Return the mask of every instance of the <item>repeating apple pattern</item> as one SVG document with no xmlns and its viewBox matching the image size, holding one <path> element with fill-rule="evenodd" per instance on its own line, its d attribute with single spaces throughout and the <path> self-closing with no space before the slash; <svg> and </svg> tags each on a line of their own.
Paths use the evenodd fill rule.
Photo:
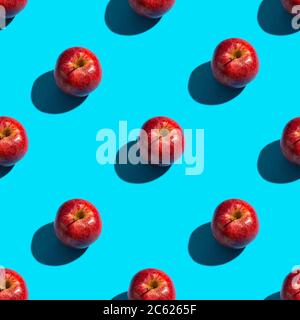
<svg viewBox="0 0 300 320">
<path fill-rule="evenodd" d="M 259 70 L 259 60 L 256 52 L 252 45 L 243 39 L 233 38 L 224 41 L 217 46 L 212 59 L 211 67 L 214 77 L 223 85 L 236 89 L 243 88 L 254 79 Z M 242 249 L 254 240 L 259 230 L 259 220 L 254 208 L 244 200 L 236 199 L 231 199 L 223 202 L 216 208 L 211 225 L 211 231 L 216 240 L 222 245 L 234 249 Z M 75 47 L 63 52 L 58 59 L 54 73 L 56 84 L 63 92 L 76 97 L 85 97 L 97 88 L 101 81 L 102 75 L 102 70 L 100 62 L 94 53 L 85 48 Z M 102 227 L 102 221 L 97 208 L 86 200 L 76 199 L 65 202 L 59 209 L 54 224 L 56 235 L 61 242 L 68 246 L 79 249 L 84 249 L 97 240 L 100 235 Z M 129 287 L 128 296 L 130 300 L 172 300 L 176 298 L 174 284 L 170 277 L 162 271 L 155 269 L 147 269 L 139 272 L 134 276 Z M 0 165 L 6 167 L 13 166 L 25 156 L 28 148 L 28 139 L 25 129 L 17 120 L 2 116 L 0 120 Z M 0 300 L 28 300 L 28 292 L 26 284 L 21 275 L 11 269 L 0 269 Z M 300 118 L 295 118 L 286 125 L 281 138 L 281 146 L 282 152 L 287 159 L 295 164 L 300 166 Z M 148 133 L 154 129 L 158 129 L 159 141 L 163 144 L 164 134 L 170 130 L 177 129 L 178 133 L 172 142 L 171 150 L 179 146 L 179 151 L 170 161 L 170 165 L 182 154 L 184 147 L 184 138 L 182 129 L 174 120 L 162 117 L 147 120 L 143 128 Z M 173 7 L 175 0 L 123 0 L 129 2 L 130 7 L 139 15 L 147 19 L 159 19 Z M 295 269 L 285 278 L 281 292 L 281 298 L 285 300 L 300 300 L 300 269 Z M 28 0 L 0 0 L 0 6 L 5 6 L 7 19 L 12 18 L 25 8 Z M 295 5 L 300 5 L 300 0 L 279 0 L 283 6 L 290 14 Z M 151 148 L 143 147 L 143 142 L 141 149 L 146 157 L 152 156 Z M 159 162 L 162 157 L 161 144 L 155 156 Z M 146 143 L 151 138 L 151 134 L 147 137 L 141 137 L 141 141 Z"/>
</svg>

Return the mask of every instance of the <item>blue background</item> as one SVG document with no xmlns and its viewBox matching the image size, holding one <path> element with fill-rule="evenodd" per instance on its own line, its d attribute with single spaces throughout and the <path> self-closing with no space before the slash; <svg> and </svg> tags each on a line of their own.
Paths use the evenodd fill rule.
<svg viewBox="0 0 300 320">
<path fill-rule="evenodd" d="M 241 4 L 240 0 L 220 1 L 178 0 L 173 10 L 153 26 L 129 15 L 122 23 L 122 13 L 128 14 L 120 0 L 114 0 L 107 9 L 108 0 L 72 1 L 53 0 L 50 5 L 38 0 L 30 0 L 27 7 L 0 35 L 2 47 L 0 54 L 1 68 L 1 114 L 14 117 L 25 125 L 30 139 L 28 156 L 0 179 L 1 205 L 1 238 L 0 261 L 2 265 L 17 270 L 27 281 L 31 299 L 110 299 L 126 291 L 133 275 L 141 269 L 151 267 L 162 269 L 172 277 L 177 287 L 177 299 L 263 299 L 279 291 L 284 277 L 299 260 L 299 213 L 298 202 L 300 173 L 281 158 L 277 142 L 287 121 L 299 114 L 299 69 L 298 56 L 300 35 L 289 31 L 287 17 L 280 8 L 279 0 L 251 1 Z M 100 166 L 96 161 L 96 133 L 103 128 L 117 129 L 119 120 L 129 120 L 129 128 L 139 128 L 147 119 L 159 115 L 173 117 L 185 128 L 205 128 L 205 172 L 199 176 L 184 176 L 185 167 L 176 165 L 158 179 L 144 184 L 131 183 L 120 178 L 112 165 Z M 66 47 L 83 46 L 95 52 L 100 58 L 103 68 L 103 81 L 100 87 L 76 108 L 67 112 L 64 103 L 74 104 L 74 100 L 59 96 L 46 73 L 53 69 L 58 56 Z M 228 37 L 243 37 L 257 48 L 261 63 L 260 72 L 255 81 L 239 94 L 223 89 L 212 82 L 207 65 L 217 44 Z M 99 208 L 103 221 L 103 232 L 99 240 L 85 252 L 75 253 L 59 247 L 48 224 L 52 222 L 61 203 L 77 197 L 89 200 Z M 235 197 L 249 201 L 256 209 L 262 226 L 258 238 L 242 252 L 231 253 L 220 248 L 212 241 L 208 226 L 215 208 L 221 201 Z"/>
</svg>

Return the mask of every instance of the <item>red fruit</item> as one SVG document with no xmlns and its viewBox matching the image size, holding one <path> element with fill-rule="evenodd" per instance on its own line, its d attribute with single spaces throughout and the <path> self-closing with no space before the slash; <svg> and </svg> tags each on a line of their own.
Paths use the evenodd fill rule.
<svg viewBox="0 0 300 320">
<path fill-rule="evenodd" d="M 27 3 L 27 0 L 0 0 L 0 6 L 2 6 L 5 8 L 6 12 L 6 18 L 12 18 L 18 14 L 21 10 L 23 10 Z"/>
<path fill-rule="evenodd" d="M 161 17 L 172 8 L 175 3 L 175 0 L 129 0 L 129 3 L 132 8 L 137 14 L 150 18 L 159 18 Z"/>
<path fill-rule="evenodd" d="M 26 153 L 28 149 L 28 140 L 26 132 L 23 126 L 16 120 L 12 118 L 6 117 L 0 117 L 0 166 L 11 166 L 15 164 L 20 160 L 21 160 Z"/>
<path fill-rule="evenodd" d="M 28 292 L 26 284 L 23 278 L 16 272 L 12 270 L 8 269 L 0 269 L 0 300 L 27 300 L 28 298 Z"/>
<path fill-rule="evenodd" d="M 300 117 L 297 117 L 290 121 L 286 126 L 283 132 L 282 137 L 280 143 L 282 152 L 288 160 L 298 165 L 300 165 Z"/>
<path fill-rule="evenodd" d="M 300 0 L 281 0 L 282 4 L 284 7 L 289 13 L 293 13 L 292 11 L 294 6 L 300 5 Z"/>
<path fill-rule="evenodd" d="M 184 134 L 182 128 L 173 120 L 169 118 L 165 117 L 156 117 L 147 121 L 143 126 L 140 135 L 139 140 L 139 144 L 142 158 L 146 160 L 148 163 L 166 166 L 170 165 L 180 158 L 184 150 Z"/>
<path fill-rule="evenodd" d="M 283 284 L 280 295 L 282 300 L 300 300 L 300 268 L 297 268 L 286 277 Z"/>
<path fill-rule="evenodd" d="M 135 275 L 131 282 L 128 293 L 129 300 L 175 300 L 176 298 L 175 288 L 173 282 L 168 275 L 161 271 L 156 269 L 146 269 L 141 271 Z"/>
<path fill-rule="evenodd" d="M 219 44 L 215 51 L 211 64 L 213 73 L 215 77 L 218 81 L 224 85 L 235 88 L 240 88 L 245 87 L 248 83 L 254 79 L 258 72 L 259 68 L 259 60 L 256 52 L 252 45 L 244 40 L 236 38 L 232 38 L 226 40 Z"/>
<path fill-rule="evenodd" d="M 246 202 L 242 200 L 235 199 L 231 199 L 223 202 L 216 208 L 213 219 L 212 224 L 212 231 L 214 236 L 218 242 L 224 246 L 236 249 L 240 249 L 245 247 L 252 241 L 253 241 L 257 234 L 259 229 L 259 223 L 258 218 L 254 209 L 251 205 Z"/>
<path fill-rule="evenodd" d="M 66 202 L 59 208 L 54 225 L 55 232 L 58 238 L 66 245 L 75 248 L 81 249 L 86 248 L 91 244 L 97 240 L 100 235 L 102 228 L 102 222 L 98 211 L 96 207 L 92 204 L 87 201 L 79 199 L 75 199 Z"/>
<path fill-rule="evenodd" d="M 88 95 L 97 88 L 101 81 L 102 77 L 102 71 L 100 63 L 96 55 L 87 49 L 79 47 L 75 47 L 67 50 L 62 53 L 58 59 L 55 70 L 54 74 L 56 82 L 59 88 L 66 93 L 75 96 L 80 97 L 84 97 Z"/>
</svg>

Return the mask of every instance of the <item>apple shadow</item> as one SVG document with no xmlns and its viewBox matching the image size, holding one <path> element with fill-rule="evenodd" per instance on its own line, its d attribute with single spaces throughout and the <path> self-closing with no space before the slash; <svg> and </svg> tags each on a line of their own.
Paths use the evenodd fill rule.
<svg viewBox="0 0 300 320">
<path fill-rule="evenodd" d="M 265 298 L 264 300 L 281 300 L 280 293 L 281 292 L 277 292 L 275 293 L 274 293 Z"/>
<path fill-rule="evenodd" d="M 300 178 L 300 167 L 288 161 L 284 156 L 281 151 L 280 145 L 280 141 L 278 140 L 271 143 L 264 147 L 260 154 L 258 159 L 257 166 L 259 172 L 262 177 L 266 180 L 273 183 L 287 183 L 295 181 Z"/>
<path fill-rule="evenodd" d="M 0 31 L 5 30 L 12 22 L 15 18 L 14 16 L 13 18 L 9 18 L 5 19 L 5 28 L 1 29 L 3 28 L 0 28 Z"/>
<path fill-rule="evenodd" d="M 32 88 L 31 97 L 33 103 L 37 109 L 43 112 L 51 114 L 59 114 L 67 112 L 72 110 L 79 106 L 84 102 L 87 97 L 83 97 L 81 98 L 68 95 L 61 91 L 57 86 L 55 82 L 54 75 L 53 71 L 49 71 L 38 78 L 34 83 Z"/>
<path fill-rule="evenodd" d="M 112 300 L 121 301 L 125 301 L 129 300 L 128 297 L 128 293 L 126 292 L 124 292 L 114 297 Z"/>
<path fill-rule="evenodd" d="M 258 15 L 258 22 L 261 28 L 266 32 L 273 35 L 287 35 L 292 34 L 298 31 L 292 28 L 292 22 L 293 16 L 286 11 L 281 4 L 280 0 L 263 0 L 259 8 Z"/>
<path fill-rule="evenodd" d="M 118 152 L 116 157 L 115 170 L 117 174 L 122 180 L 126 182 L 140 184 L 150 182 L 157 179 L 163 175 L 169 170 L 171 166 L 162 166 L 146 164 L 131 164 L 128 158 L 128 153 L 131 147 L 135 145 L 138 142 L 134 141 L 127 144 L 123 146 Z M 127 152 L 125 156 L 127 160 L 127 164 L 120 164 L 120 154 L 124 159 L 124 153 Z"/>
<path fill-rule="evenodd" d="M 211 231 L 211 223 L 207 223 L 194 230 L 190 238 L 188 247 L 189 253 L 191 257 L 196 263 L 208 266 L 215 266 L 224 264 L 234 259 L 240 255 L 244 249 L 232 249 L 221 246 L 214 238 Z"/>
<path fill-rule="evenodd" d="M 233 99 L 239 95 L 245 88 L 238 89 L 227 87 L 219 83 L 214 77 L 211 68 L 211 63 L 207 62 L 197 67 L 192 73 L 189 79 L 188 88 L 189 92 L 191 96 L 196 102 L 208 105 L 217 105 L 225 103 Z"/>
<path fill-rule="evenodd" d="M 15 166 L 3 167 L 5 166 L 0 166 L 0 179 L 4 177 L 8 174 L 9 174 L 9 173 L 14 167 Z"/>
<path fill-rule="evenodd" d="M 87 249 L 76 249 L 70 248 L 62 244 L 57 238 L 55 234 L 54 229 L 53 223 L 49 223 L 37 230 L 33 237 L 31 245 L 31 250 L 32 254 L 37 261 L 43 264 L 51 266 L 55 266 L 64 265 L 69 263 L 77 259 L 84 254 Z"/>
<path fill-rule="evenodd" d="M 152 28 L 158 23 L 160 19 L 151 19 L 140 16 L 135 13 L 131 8 L 127 0 L 110 0 L 107 6 L 105 14 L 105 22 L 109 29 L 115 33 L 122 35 L 135 35 L 140 34 Z"/>
</svg>

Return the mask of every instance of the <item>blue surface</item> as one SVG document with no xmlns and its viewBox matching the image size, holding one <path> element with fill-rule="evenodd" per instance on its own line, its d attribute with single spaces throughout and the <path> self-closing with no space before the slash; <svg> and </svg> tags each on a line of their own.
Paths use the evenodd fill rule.
<svg viewBox="0 0 300 320">
<path fill-rule="evenodd" d="M 298 202 L 300 173 L 292 169 L 280 157 L 277 141 L 286 122 L 298 115 L 299 65 L 297 56 L 300 35 L 289 31 L 282 19 L 271 20 L 281 14 L 276 8 L 276 0 L 264 1 L 259 14 L 261 1 L 248 1 L 246 6 L 235 0 L 229 4 L 223 1 L 178 1 L 171 12 L 153 26 L 138 20 L 138 25 L 121 23 L 122 11 L 115 11 L 121 1 L 114 0 L 104 18 L 108 1 L 88 0 L 83 7 L 81 1 L 53 0 L 49 6 L 44 1 L 30 0 L 28 6 L 0 35 L 2 49 L 0 53 L 1 67 L 1 113 L 19 119 L 27 129 L 30 140 L 30 148 L 26 158 L 0 179 L 1 201 L 1 238 L 0 263 L 16 270 L 24 276 L 28 284 L 31 299 L 111 299 L 127 290 L 130 280 L 137 271 L 149 267 L 161 268 L 175 280 L 178 299 L 263 299 L 278 292 L 284 277 L 299 260 L 299 215 Z M 129 128 L 139 128 L 147 119 L 157 115 L 165 115 L 174 118 L 185 128 L 205 128 L 205 172 L 199 176 L 184 176 L 184 166 L 175 166 L 158 179 L 144 184 L 128 183 L 118 176 L 113 165 L 100 166 L 96 161 L 96 133 L 103 128 L 117 129 L 119 120 L 129 120 Z M 69 112 L 62 97 L 55 102 L 50 74 L 43 75 L 52 70 L 59 54 L 65 49 L 75 45 L 84 46 L 95 52 L 101 60 L 103 68 L 103 81 L 100 87 L 78 106 Z M 209 88 L 203 89 L 210 82 L 207 65 L 217 44 L 228 37 L 241 37 L 251 42 L 257 49 L 261 62 L 261 68 L 257 79 L 235 97 L 215 87 L 217 95 Z M 211 240 L 208 226 L 215 208 L 221 201 L 234 197 L 245 199 L 257 209 L 262 226 L 258 238 L 241 253 L 223 252 Z M 75 197 L 91 200 L 99 209 L 103 220 L 103 232 L 100 239 L 85 252 L 66 252 L 55 242 L 50 225 L 61 203 Z"/>
</svg>

